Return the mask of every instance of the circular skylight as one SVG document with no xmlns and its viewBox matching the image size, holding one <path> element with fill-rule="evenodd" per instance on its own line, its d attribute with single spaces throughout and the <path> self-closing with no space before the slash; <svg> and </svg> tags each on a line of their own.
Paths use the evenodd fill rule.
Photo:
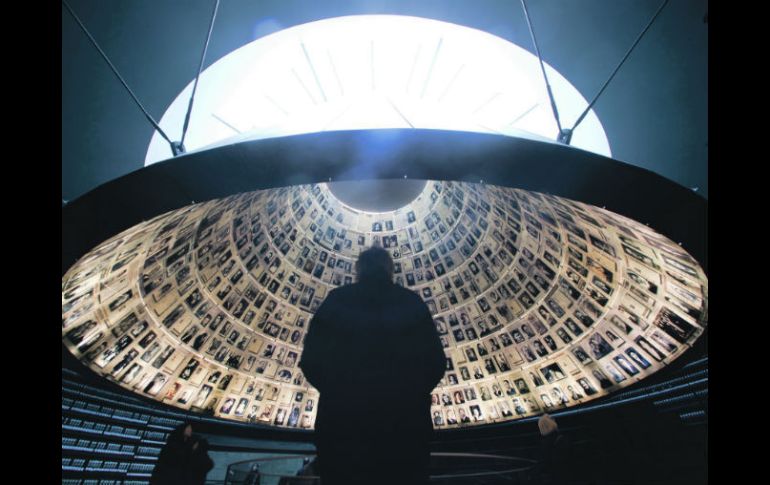
<svg viewBox="0 0 770 485">
<path fill-rule="evenodd" d="M 201 74 L 185 144 L 189 151 L 240 141 L 324 131 L 389 128 L 418 128 L 481 132 L 553 140 L 558 132 L 536 55 L 497 36 L 475 29 L 424 18 L 384 15 L 364 15 L 328 19 L 296 26 L 253 41 L 220 59 Z M 545 64 L 563 125 L 570 127 L 589 103 L 559 72 Z M 591 111 L 573 134 L 572 146 L 611 157 L 607 136 L 597 116 Z M 193 84 L 192 80 L 170 105 L 159 124 L 172 140 L 179 140 Z M 156 132 L 147 150 L 145 166 L 172 157 L 169 146 Z"/>
<path fill-rule="evenodd" d="M 429 195 L 430 189 L 425 180 L 387 179 L 373 179 L 369 180 L 344 181 L 328 183 L 327 186 L 334 197 L 343 204 L 355 210 L 377 213 L 393 211 L 405 206 L 423 194 Z"/>
</svg>

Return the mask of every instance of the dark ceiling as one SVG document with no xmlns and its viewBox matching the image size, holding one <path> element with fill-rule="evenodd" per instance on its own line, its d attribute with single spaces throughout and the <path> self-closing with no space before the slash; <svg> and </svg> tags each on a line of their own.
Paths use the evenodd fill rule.
<svg viewBox="0 0 770 485">
<path fill-rule="evenodd" d="M 605 128 L 614 158 L 655 171 L 685 187 L 698 187 L 698 193 L 708 198 L 708 120 L 707 79 L 708 29 L 706 0 L 671 0 L 594 107 Z M 69 15 L 62 6 L 62 198 L 71 200 L 103 183 L 142 167 L 152 128 Z M 133 0 L 129 2 L 86 0 L 67 0 L 152 115 L 158 120 L 171 102 L 195 76 L 214 0 Z M 490 32 L 534 52 L 520 2 L 512 0 L 324 0 L 292 0 L 270 1 L 222 0 L 207 55 L 206 66 L 239 47 L 276 30 L 319 19 L 353 14 L 398 14 L 425 17 L 460 24 Z M 662 0 L 529 0 L 528 6 L 544 59 L 563 74 L 588 100 L 592 98 L 657 9 Z"/>
</svg>

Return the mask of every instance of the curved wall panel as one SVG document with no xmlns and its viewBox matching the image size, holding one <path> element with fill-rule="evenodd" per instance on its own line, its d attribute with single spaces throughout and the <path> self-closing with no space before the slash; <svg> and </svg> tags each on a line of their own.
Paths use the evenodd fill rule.
<svg viewBox="0 0 770 485">
<path fill-rule="evenodd" d="M 331 288 L 355 281 L 354 263 L 361 249 L 378 244 L 390 251 L 396 263 L 395 282 L 418 292 L 430 308 L 447 354 L 447 372 L 433 393 L 433 427 L 444 428 L 504 421 L 579 404 L 632 384 L 677 359 L 703 332 L 707 323 L 708 282 L 699 264 L 678 246 L 640 223 L 593 206 L 550 195 L 482 184 L 430 181 L 416 200 L 397 210 L 380 214 L 360 211 L 338 202 L 325 183 L 250 192 L 177 209 L 135 226 L 97 246 L 69 269 L 62 280 L 62 339 L 69 351 L 98 374 L 135 392 L 170 405 L 231 419 L 291 428 L 312 428 L 319 396 L 297 369 L 304 336 L 313 314 Z"/>
</svg>

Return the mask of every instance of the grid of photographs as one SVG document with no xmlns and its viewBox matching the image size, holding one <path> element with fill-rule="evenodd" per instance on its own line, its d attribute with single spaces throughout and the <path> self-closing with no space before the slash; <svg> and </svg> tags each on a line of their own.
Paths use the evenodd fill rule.
<svg viewBox="0 0 770 485">
<path fill-rule="evenodd" d="M 389 213 L 360 212 L 339 202 L 324 183 L 245 193 L 176 210 L 131 228 L 94 248 L 69 270 L 62 281 L 62 340 L 72 354 L 100 375 L 135 392 L 170 405 L 223 418 L 287 428 L 312 429 L 319 396 L 297 368 L 305 335 L 313 314 L 332 288 L 355 282 L 355 260 L 362 250 L 375 244 L 389 250 L 395 262 L 395 282 L 418 293 L 429 307 L 446 353 L 446 374 L 432 394 L 431 416 L 435 428 L 451 428 L 511 420 L 579 404 L 615 391 L 650 375 L 680 356 L 703 332 L 707 324 L 708 281 L 697 262 L 673 242 L 640 223 L 602 209 L 555 196 L 480 184 L 431 181 L 412 203 Z"/>
</svg>

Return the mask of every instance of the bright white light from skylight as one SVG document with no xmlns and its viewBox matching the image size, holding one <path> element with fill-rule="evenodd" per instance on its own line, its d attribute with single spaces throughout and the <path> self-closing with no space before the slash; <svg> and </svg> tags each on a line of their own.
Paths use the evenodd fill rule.
<svg viewBox="0 0 770 485">
<path fill-rule="evenodd" d="M 506 40 L 475 29 L 424 18 L 382 15 L 338 17 L 296 26 L 256 40 L 223 57 L 202 73 L 185 143 L 188 151 L 245 140 L 324 131 L 387 128 L 424 128 L 491 133 L 554 140 L 558 132 L 536 56 Z M 546 64 L 563 127 L 571 127 L 588 102 L 562 75 Z M 574 132 L 572 146 L 611 156 L 606 133 L 592 110 Z M 179 140 L 192 86 L 192 80 L 166 111 L 159 124 L 173 140 Z M 172 157 L 168 144 L 155 132 L 147 151 L 145 166 Z"/>
</svg>

